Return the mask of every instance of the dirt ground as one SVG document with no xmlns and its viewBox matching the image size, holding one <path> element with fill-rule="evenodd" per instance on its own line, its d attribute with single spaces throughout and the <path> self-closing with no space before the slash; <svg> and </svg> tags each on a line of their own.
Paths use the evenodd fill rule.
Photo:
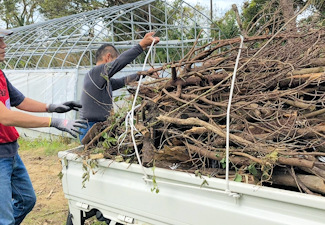
<svg viewBox="0 0 325 225">
<path fill-rule="evenodd" d="M 67 199 L 64 198 L 61 181 L 58 175 L 61 170 L 61 165 L 59 159 L 56 155 L 50 156 L 45 156 L 42 149 L 38 150 L 32 151 L 27 151 L 19 150 L 19 153 L 29 173 L 31 179 L 36 193 L 37 199 L 36 205 L 32 211 L 25 219 L 21 225 L 62 225 L 66 224 L 66 220 L 68 212 L 68 204 Z"/>
</svg>

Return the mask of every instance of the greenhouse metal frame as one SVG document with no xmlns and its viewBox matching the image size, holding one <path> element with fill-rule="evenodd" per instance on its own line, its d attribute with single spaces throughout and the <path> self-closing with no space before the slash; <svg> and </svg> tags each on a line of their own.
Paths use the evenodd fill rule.
<svg viewBox="0 0 325 225">
<path fill-rule="evenodd" d="M 150 62 L 154 64 L 160 64 L 178 60 L 184 57 L 196 40 L 198 46 L 211 41 L 212 26 L 211 20 L 193 7 L 182 1 L 178 1 L 171 3 L 164 1 L 147 0 L 104 8 L 64 17 L 13 29 L 14 34 L 6 38 L 7 47 L 6 61 L 3 68 L 10 70 L 24 70 L 86 68 L 94 66 L 94 55 L 99 46 L 105 43 L 111 43 L 121 52 L 129 48 L 140 41 L 147 32 L 154 30 L 161 40 L 151 55 Z M 133 64 L 143 63 L 143 58 L 139 57 Z"/>
<path fill-rule="evenodd" d="M 148 61 L 154 66 L 183 59 L 193 46 L 199 47 L 211 41 L 211 33 L 216 32 L 211 29 L 211 20 L 191 6 L 181 1 L 170 3 L 164 1 L 146 0 L 127 4 L 94 10 L 65 17 L 50 20 L 22 27 L 12 29 L 13 34 L 4 38 L 7 45 L 6 52 L 6 60 L 1 67 L 11 83 L 27 97 L 46 103 L 60 103 L 73 100 L 78 101 L 81 95 L 84 77 L 95 64 L 95 52 L 103 43 L 111 43 L 121 52 L 129 49 L 140 41 L 147 32 L 155 31 L 160 40 L 151 53 Z M 36 137 L 40 135 L 47 137 L 53 135 L 67 135 L 53 128 L 33 128 L 29 129 L 19 128 L 18 130 L 21 135 Z M 141 54 L 130 64 L 113 77 L 121 77 L 141 70 L 146 54 Z M 37 116 L 50 116 L 69 119 L 79 118 L 78 112 L 51 115 L 47 113 L 38 113 Z M 113 96 L 123 96 L 128 93 L 124 88 L 113 92 Z M 119 102 L 114 102 L 114 108 L 118 107 Z M 168 68 L 164 74 L 168 75 Z"/>
</svg>

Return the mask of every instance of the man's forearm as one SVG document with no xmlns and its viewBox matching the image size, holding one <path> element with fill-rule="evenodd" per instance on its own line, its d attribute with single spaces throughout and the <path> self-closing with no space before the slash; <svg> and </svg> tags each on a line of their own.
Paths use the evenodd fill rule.
<svg viewBox="0 0 325 225">
<path fill-rule="evenodd" d="M 116 79 L 112 78 L 111 77 L 110 81 L 112 88 L 113 91 L 124 87 L 126 85 L 133 81 L 135 81 L 140 77 L 136 74 L 134 74 L 124 77 Z"/>
<path fill-rule="evenodd" d="M 15 111 L 10 110 L 6 108 L 3 104 L 4 103 L 0 103 L 0 123 L 6 126 L 14 126 L 27 128 L 44 127 L 48 127 L 50 122 L 50 118 L 48 117 L 37 117 L 26 113 Z"/>
<path fill-rule="evenodd" d="M 12 113 L 12 117 L 10 118 L 8 118 L 7 122 L 3 123 L 3 125 L 7 126 L 11 126 L 27 128 L 47 127 L 49 127 L 50 123 L 50 118 L 48 117 L 39 117 L 35 116 L 25 113 L 14 111 Z"/>
<path fill-rule="evenodd" d="M 136 81 L 141 77 L 136 73 L 134 74 L 132 74 L 128 76 L 126 76 L 124 82 L 125 80 L 125 85 L 126 85 L 134 81 Z"/>
<path fill-rule="evenodd" d="M 26 97 L 21 104 L 20 104 L 15 108 L 19 108 L 18 109 L 30 112 L 47 112 L 46 104 Z"/>
<path fill-rule="evenodd" d="M 137 45 L 132 48 L 124 52 L 115 60 L 112 63 L 108 69 L 107 73 L 109 77 L 111 77 L 122 69 L 128 64 L 130 63 L 138 56 L 143 52 L 143 50 L 140 45 Z"/>
</svg>

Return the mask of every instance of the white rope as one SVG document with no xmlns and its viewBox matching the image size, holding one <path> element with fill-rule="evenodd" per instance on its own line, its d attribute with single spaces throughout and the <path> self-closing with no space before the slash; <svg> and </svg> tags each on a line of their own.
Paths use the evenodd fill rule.
<svg viewBox="0 0 325 225">
<path fill-rule="evenodd" d="M 120 148 L 122 145 L 127 135 L 128 131 L 128 123 L 131 113 L 131 111 L 129 111 L 126 116 L 125 119 L 125 132 L 122 133 L 118 138 L 117 142 L 119 143 L 118 148 L 118 153 L 124 157 L 129 157 L 134 155 L 136 153 L 134 152 L 130 154 L 124 154 L 120 153 Z M 135 108 L 135 109 L 141 106 L 139 105 L 138 104 Z M 125 143 L 125 145 L 129 144 L 130 143 Z M 122 140 L 119 139 L 123 138 L 122 139 Z M 138 133 L 138 130 L 137 131 Z"/>
<path fill-rule="evenodd" d="M 120 147 L 124 140 L 127 134 L 128 124 L 130 125 L 131 136 L 134 148 L 134 150 L 138 160 L 138 162 L 142 169 L 144 174 L 145 178 L 147 178 L 147 175 L 142 164 L 139 153 L 136 143 L 134 132 L 134 129 L 137 133 L 141 133 L 135 128 L 134 123 L 134 110 L 140 106 L 140 105 L 135 106 L 142 80 L 143 76 L 144 75 L 140 75 L 137 88 L 135 93 L 133 102 L 131 110 L 128 113 L 125 122 L 126 130 L 118 139 L 118 140 L 123 136 L 122 142 L 119 144 L 119 148 Z M 142 71 L 144 71 L 146 63 L 152 49 L 155 42 L 155 40 L 154 39 L 147 53 L 143 66 Z M 129 155 L 134 155 L 134 153 L 132 154 Z"/>
<path fill-rule="evenodd" d="M 241 40 L 241 44 L 240 45 L 239 50 L 236 61 L 232 78 L 231 87 L 230 91 L 228 104 L 227 109 L 226 128 L 226 192 L 230 192 L 229 187 L 229 143 L 230 125 L 230 112 L 232 100 L 233 90 L 234 92 L 234 86 L 236 78 L 237 69 L 239 61 L 242 48 L 244 39 L 242 35 L 240 35 Z"/>
</svg>

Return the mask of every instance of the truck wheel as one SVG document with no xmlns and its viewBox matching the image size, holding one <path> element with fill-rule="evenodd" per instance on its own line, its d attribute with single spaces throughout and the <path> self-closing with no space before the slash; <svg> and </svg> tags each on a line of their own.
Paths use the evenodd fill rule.
<svg viewBox="0 0 325 225">
<path fill-rule="evenodd" d="M 98 221 L 106 222 L 106 224 L 110 224 L 111 220 L 105 218 L 100 211 L 97 211 L 96 213 L 96 217 Z"/>
<path fill-rule="evenodd" d="M 72 218 L 72 214 L 69 212 L 67 217 L 66 224 L 67 225 L 73 225 Z"/>
<path fill-rule="evenodd" d="M 80 225 L 84 225 L 85 221 L 89 218 L 95 215 L 96 214 L 96 210 L 92 210 L 88 212 L 86 212 L 86 217 L 83 217 L 82 215 L 82 211 L 78 212 L 80 213 L 79 217 L 80 215 Z M 69 211 L 66 222 L 66 225 L 73 225 L 73 224 L 72 220 L 73 216 L 70 212 L 71 211 Z"/>
<path fill-rule="evenodd" d="M 101 212 L 99 211 L 96 212 L 96 217 L 98 221 L 102 221 L 109 225 L 111 221 L 110 219 L 105 218 Z M 116 225 L 123 225 L 117 222 L 117 223 L 114 224 Z"/>
</svg>

